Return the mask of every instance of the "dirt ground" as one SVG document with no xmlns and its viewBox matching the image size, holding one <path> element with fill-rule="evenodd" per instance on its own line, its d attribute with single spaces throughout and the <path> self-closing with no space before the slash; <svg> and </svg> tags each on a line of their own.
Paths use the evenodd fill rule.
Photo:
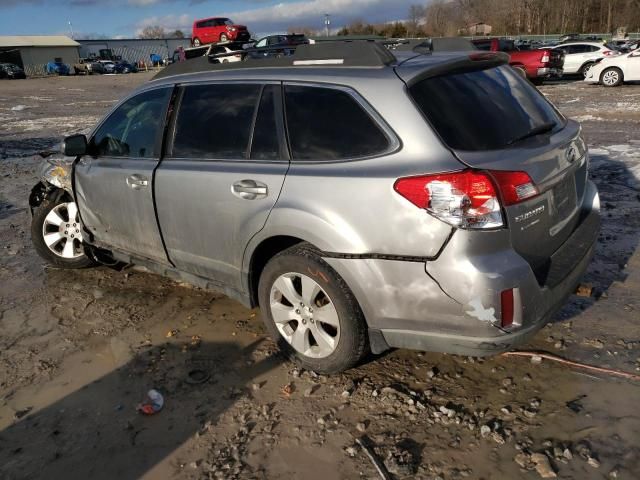
<svg viewBox="0 0 640 480">
<path fill-rule="evenodd" d="M 335 479 L 380 478 L 357 438 L 365 436 L 370 448 L 396 479 L 535 479 L 545 475 L 568 479 L 637 479 L 640 475 L 640 383 L 573 369 L 557 363 L 509 357 L 481 359 L 394 350 L 340 376 L 317 376 L 281 359 L 263 329 L 258 311 L 250 311 L 222 295 L 176 283 L 132 268 L 120 272 L 106 267 L 66 272 L 46 267 L 30 245 L 28 195 L 37 180 L 38 152 L 53 147 L 64 135 L 88 128 L 123 94 L 151 77 L 150 72 L 125 76 L 51 78 L 0 82 L 0 479 L 68 478 L 119 479 L 149 478 Z M 560 313 L 524 349 L 545 350 L 577 361 L 638 373 L 640 369 L 640 219 L 640 84 L 611 89 L 563 80 L 540 88 L 567 115 L 581 121 L 592 153 L 591 175 L 602 193 L 603 225 L 596 256 L 583 282 L 593 285 L 591 297 L 573 296 Z M 164 408 L 155 416 L 140 416 L 135 407 L 152 387 L 164 394 Z"/>
</svg>

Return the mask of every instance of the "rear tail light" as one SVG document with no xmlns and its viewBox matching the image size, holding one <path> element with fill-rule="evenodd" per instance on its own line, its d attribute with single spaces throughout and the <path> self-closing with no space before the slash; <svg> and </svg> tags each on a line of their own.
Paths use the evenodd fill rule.
<svg viewBox="0 0 640 480">
<path fill-rule="evenodd" d="M 609 50 L 604 50 L 602 53 L 606 56 L 612 56 L 616 54 L 616 52 Z"/>
<path fill-rule="evenodd" d="M 513 289 L 509 289 L 501 292 L 501 327 L 509 327 L 513 324 L 514 316 L 514 294 Z"/>
<path fill-rule="evenodd" d="M 541 63 L 546 63 L 550 62 L 550 57 L 548 53 L 546 52 L 542 55 L 541 59 Z"/>
<path fill-rule="evenodd" d="M 480 172 L 471 169 L 457 172 L 402 178 L 397 180 L 394 186 L 395 191 L 419 208 L 425 209 L 428 213 L 453 226 L 469 229 L 486 229 L 504 226 L 499 193 L 505 205 L 512 205 L 538 194 L 537 190 L 530 177 L 524 172 L 510 172 L 502 171 Z"/>
</svg>

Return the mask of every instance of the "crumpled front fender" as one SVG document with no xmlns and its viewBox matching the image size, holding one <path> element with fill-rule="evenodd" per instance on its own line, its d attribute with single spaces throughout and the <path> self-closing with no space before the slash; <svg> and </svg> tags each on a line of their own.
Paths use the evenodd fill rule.
<svg viewBox="0 0 640 480">
<path fill-rule="evenodd" d="M 71 176 L 74 157 L 67 157 L 60 155 L 56 155 L 46 159 L 42 164 L 40 172 L 40 177 L 43 182 L 64 190 L 70 194 L 72 194 L 72 181 Z"/>
</svg>

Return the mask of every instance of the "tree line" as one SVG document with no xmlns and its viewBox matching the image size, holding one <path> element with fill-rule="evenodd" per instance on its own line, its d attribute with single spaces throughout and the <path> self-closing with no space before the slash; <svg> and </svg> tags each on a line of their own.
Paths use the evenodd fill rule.
<svg viewBox="0 0 640 480">
<path fill-rule="evenodd" d="M 339 35 L 380 35 L 390 37 L 451 36 L 465 33 L 465 28 L 477 23 L 485 23 L 492 26 L 492 35 L 522 35 L 574 33 L 612 33 L 619 27 L 624 27 L 629 32 L 640 32 L 640 0 L 434 0 L 428 3 L 411 5 L 406 20 L 386 23 L 372 24 L 359 20 L 352 21 L 338 32 Z"/>
</svg>

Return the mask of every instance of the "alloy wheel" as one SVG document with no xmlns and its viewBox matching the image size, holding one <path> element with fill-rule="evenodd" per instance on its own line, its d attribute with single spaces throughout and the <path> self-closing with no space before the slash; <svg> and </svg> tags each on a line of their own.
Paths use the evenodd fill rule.
<svg viewBox="0 0 640 480">
<path fill-rule="evenodd" d="M 45 243 L 51 252 L 60 257 L 67 259 L 73 259 L 78 258 L 84 255 L 84 250 L 82 246 L 82 231 L 76 202 L 65 202 L 57 205 L 49 212 L 45 218 L 42 229 L 43 238 Z"/>
<path fill-rule="evenodd" d="M 273 284 L 270 294 L 270 311 L 274 322 L 279 332 L 288 343 L 298 352 L 308 357 L 315 358 L 326 358 L 334 352 L 340 339 L 340 323 L 338 313 L 332 300 L 316 281 L 302 273 L 285 273 L 277 278 Z"/>
<path fill-rule="evenodd" d="M 615 85 L 619 80 L 619 74 L 618 72 L 614 70 L 610 70 L 610 71 L 605 72 L 602 79 L 603 84 L 607 85 L 608 86 Z"/>
</svg>

